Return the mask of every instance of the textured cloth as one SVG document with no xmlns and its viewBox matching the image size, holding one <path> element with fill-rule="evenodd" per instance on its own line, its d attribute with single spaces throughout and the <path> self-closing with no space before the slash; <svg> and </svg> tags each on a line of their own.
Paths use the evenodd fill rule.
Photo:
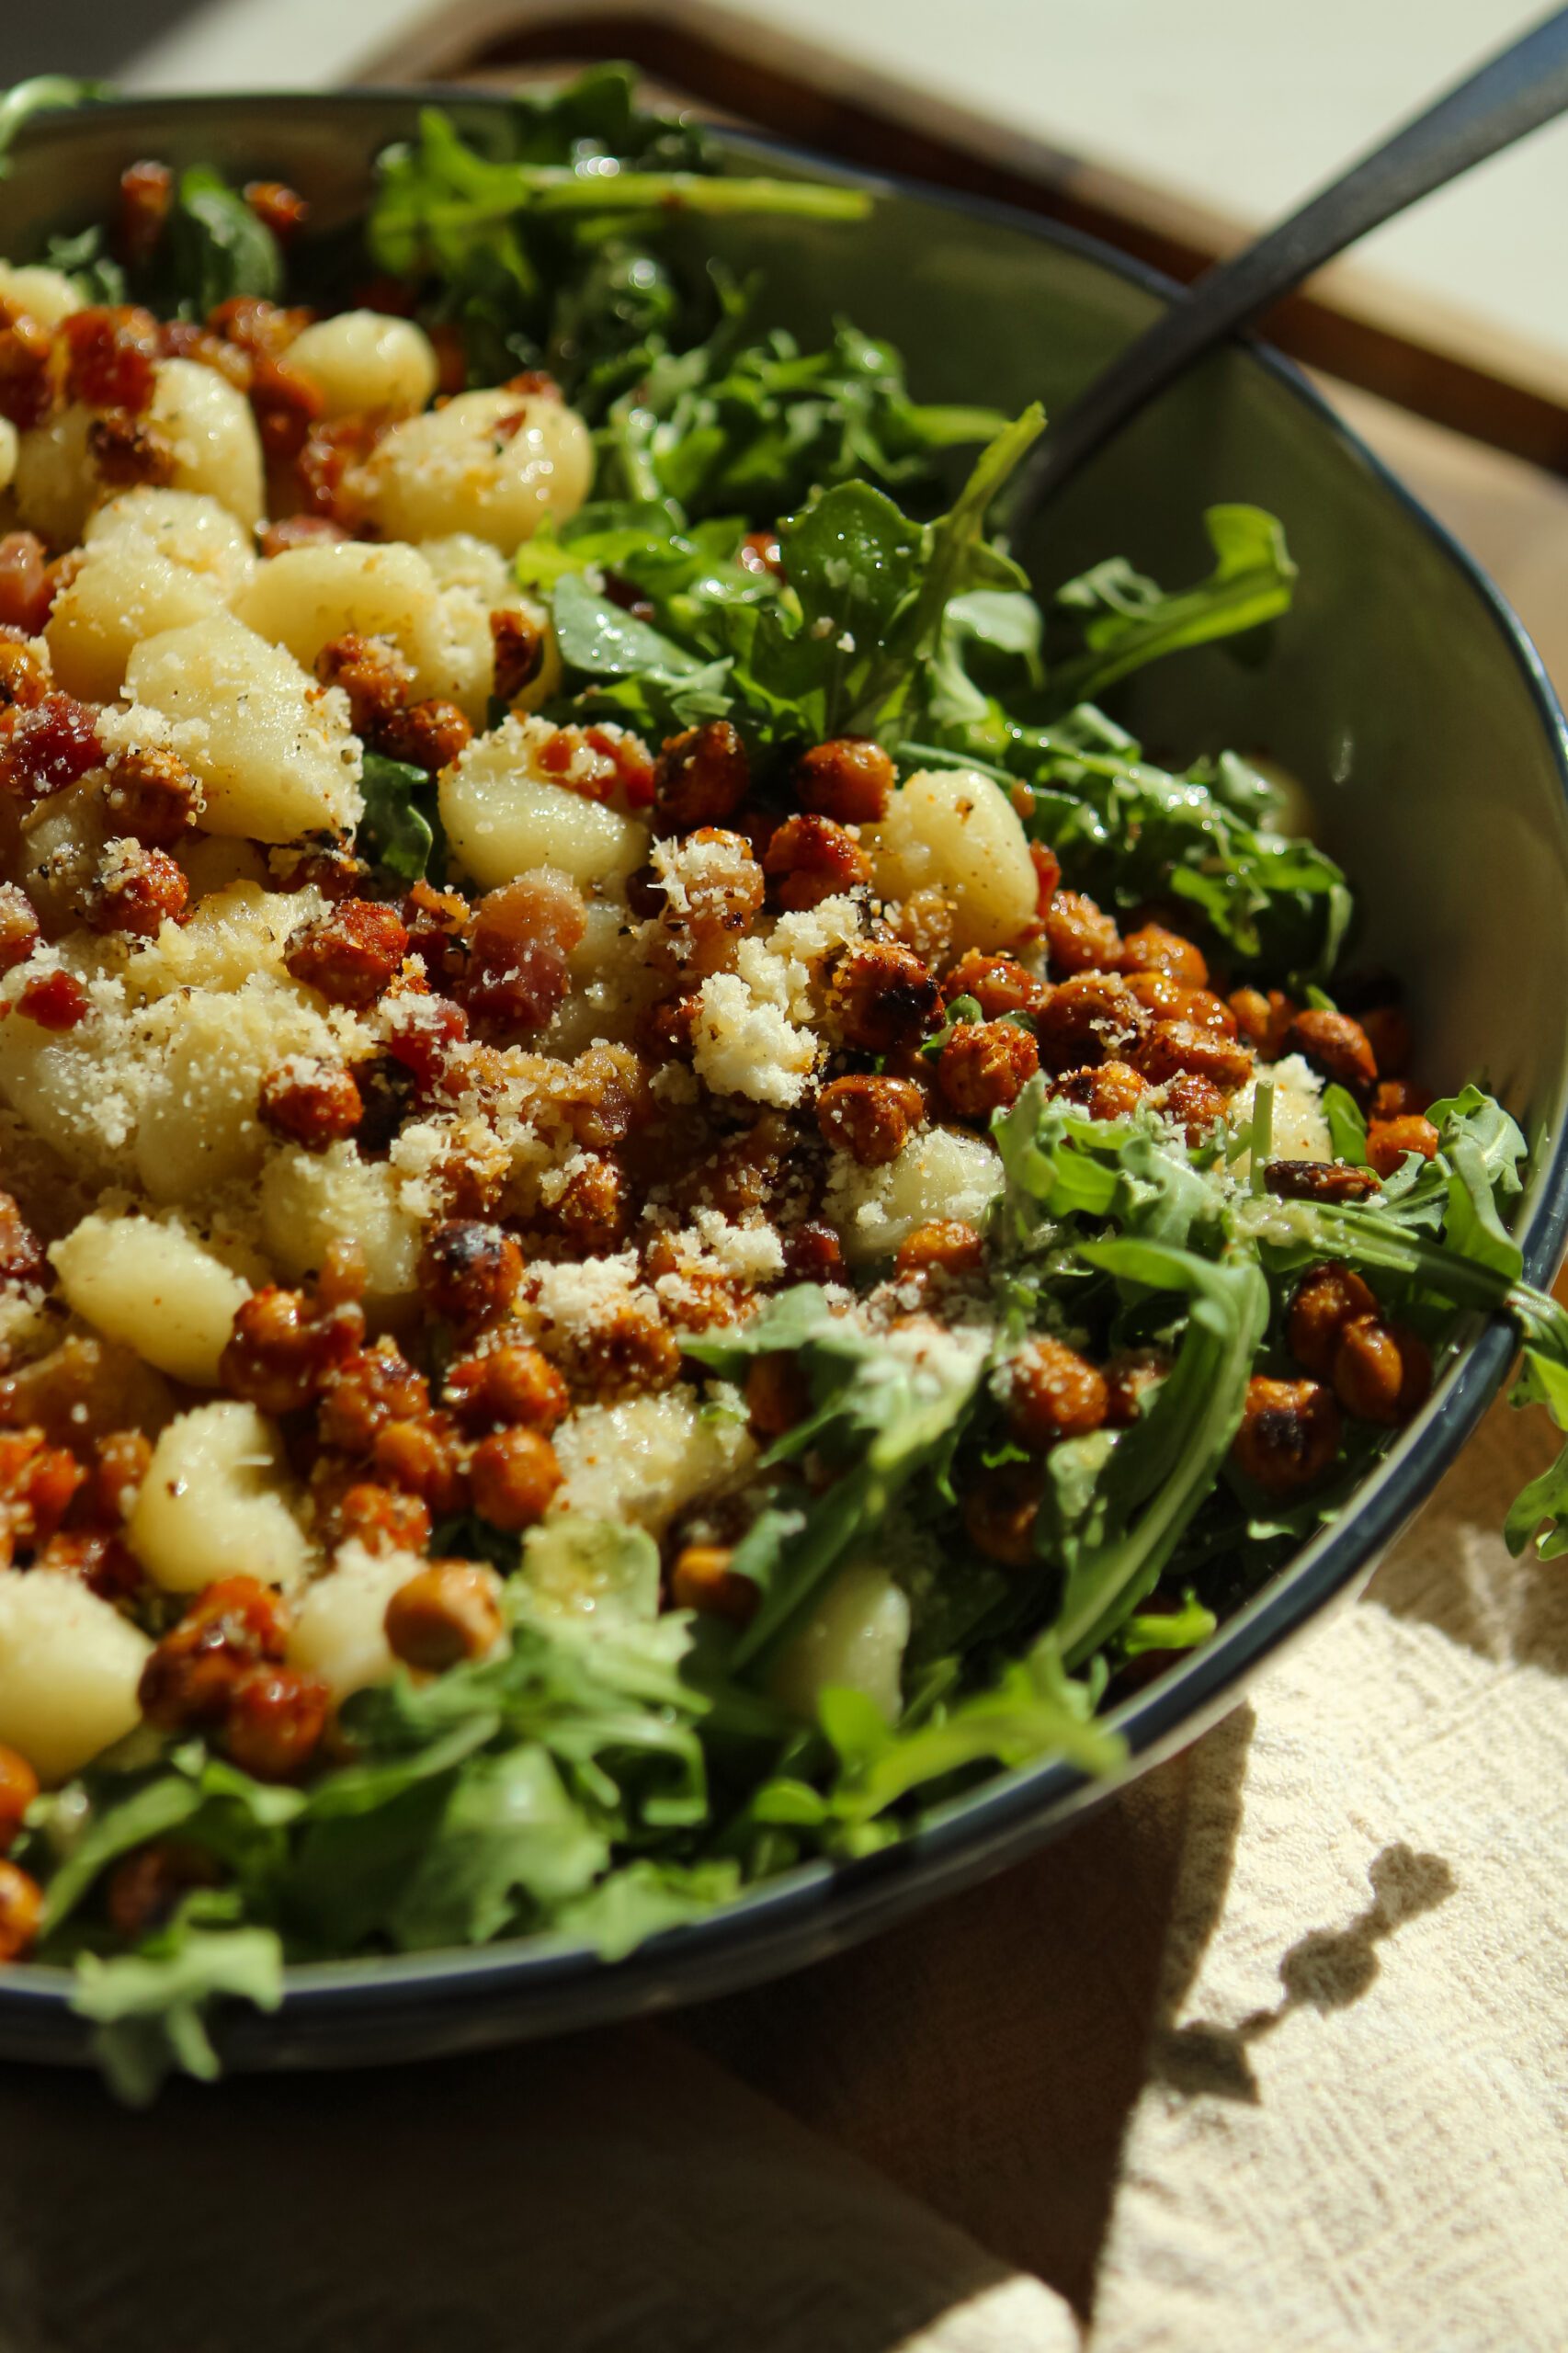
<svg viewBox="0 0 1568 2353">
<path fill-rule="evenodd" d="M 1568 2340 L 1568 1981 L 1562 1930 L 1568 1768 L 1568 1565 L 1511 1564 L 1494 1533 L 1513 1489 L 1545 1458 L 1547 1433 L 1497 1412 L 1364 1601 L 1311 1634 L 1206 1739 L 1031 1862 L 833 1963 L 674 2022 L 402 2073 L 175 2087 L 149 2117 L 116 2110 L 92 2080 L 12 2070 L 0 2080 L 0 2353 L 1201 2353 L 1238 2344 L 1321 2353 L 1558 2353 Z"/>
</svg>

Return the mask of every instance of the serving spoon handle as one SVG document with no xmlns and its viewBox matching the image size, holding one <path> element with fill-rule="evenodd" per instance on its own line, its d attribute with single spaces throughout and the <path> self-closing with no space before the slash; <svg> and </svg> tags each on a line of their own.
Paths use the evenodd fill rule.
<svg viewBox="0 0 1568 2353">
<path fill-rule="evenodd" d="M 1108 365 L 1051 426 L 1021 471 L 1007 513 L 1013 529 L 1051 496 L 1078 467 L 1179 374 L 1363 234 L 1568 108 L 1568 7 L 1562 8 L 1511 43 L 1238 255 L 1212 267 Z"/>
</svg>

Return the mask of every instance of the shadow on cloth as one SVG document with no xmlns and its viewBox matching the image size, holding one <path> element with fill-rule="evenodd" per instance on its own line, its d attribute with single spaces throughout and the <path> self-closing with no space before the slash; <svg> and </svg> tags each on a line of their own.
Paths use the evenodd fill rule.
<svg viewBox="0 0 1568 2353">
<path fill-rule="evenodd" d="M 1017 2282 L 971 2244 L 659 2031 L 629 2029 L 543 2047 L 388 2073 L 235 2080 L 212 2092 L 175 2085 L 149 2115 L 118 2110 L 94 2078 L 13 2069 L 0 2078 L 0 2347 L 6 2353 L 889 2353 L 941 2313 L 1001 2293 L 1020 2325 L 1002 2341 L 1050 2347 L 1071 2342 L 1071 2323 L 1034 2282 Z"/>
<path fill-rule="evenodd" d="M 1153 2040 L 1151 2066 L 1160 2079 L 1185 2097 L 1206 2095 L 1255 2104 L 1260 2095 L 1248 2047 L 1280 2026 L 1292 2011 L 1305 2006 L 1322 2011 L 1346 2007 L 1369 1992 L 1381 1967 L 1376 1946 L 1407 1921 L 1444 1902 L 1454 1890 L 1453 1873 L 1442 1859 L 1399 1843 L 1381 1849 L 1369 1867 L 1372 1901 L 1343 1929 L 1312 1931 L 1289 1949 L 1278 1965 L 1283 1995 L 1275 2006 L 1255 2012 L 1233 2029 L 1199 2021 L 1160 2032 Z"/>
</svg>

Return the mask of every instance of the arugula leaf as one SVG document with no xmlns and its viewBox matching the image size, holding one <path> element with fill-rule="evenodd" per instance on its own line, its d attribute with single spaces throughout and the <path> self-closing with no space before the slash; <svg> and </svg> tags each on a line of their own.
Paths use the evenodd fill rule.
<svg viewBox="0 0 1568 2353">
<path fill-rule="evenodd" d="M 195 165 L 180 175 L 173 204 L 142 292 L 160 313 L 200 322 L 223 301 L 241 296 L 278 301 L 284 289 L 284 260 L 276 236 L 218 173 Z"/>
<path fill-rule="evenodd" d="M 839 1777 L 827 1801 L 827 1812 L 847 1825 L 867 1824 L 922 1786 L 942 1781 L 979 1760 L 1012 1767 L 1049 1755 L 1061 1755 L 1091 1774 L 1111 1769 L 1125 1753 L 1119 1739 L 1091 1721 L 1088 1690 L 1066 1676 L 1056 1640 L 1048 1637 L 1004 1670 L 992 1688 L 967 1695 L 914 1727 L 891 1727 L 865 1694 L 843 1686 L 825 1691 L 820 1702 L 821 1724 L 839 1763 Z"/>
<path fill-rule="evenodd" d="M 9 152 L 23 126 L 38 113 L 78 107 L 109 96 L 109 85 L 101 82 L 52 74 L 26 79 L 0 93 L 0 179 L 7 176 L 11 167 Z"/>
<path fill-rule="evenodd" d="M 801 506 L 811 494 L 855 480 L 888 486 L 924 480 L 934 453 L 959 444 L 990 439 L 1005 421 L 990 409 L 925 406 L 909 399 L 900 354 L 840 319 L 825 349 L 804 355 L 790 335 L 776 329 L 747 348 L 737 347 L 746 312 L 745 299 L 722 290 L 723 315 L 706 343 L 661 357 L 609 406 L 600 435 L 600 485 L 614 496 L 643 501 L 670 497 L 692 518 L 734 511 L 766 522 Z"/>
<path fill-rule="evenodd" d="M 1334 1157 L 1356 1165 L 1365 1165 L 1367 1162 L 1367 1119 L 1347 1090 L 1336 1084 L 1330 1084 L 1324 1088 L 1320 1105 L 1329 1131 Z"/>
<path fill-rule="evenodd" d="M 1052 617 L 1073 623 L 1083 651 L 1050 661 L 1048 699 L 1051 709 L 1062 713 L 1083 702 L 1094 702 L 1123 676 L 1172 653 L 1256 628 L 1288 611 L 1297 574 L 1278 522 L 1264 510 L 1247 505 L 1221 505 L 1206 509 L 1202 521 L 1216 560 L 1210 577 L 1189 589 L 1170 594 L 1120 559 L 1112 559 L 1057 589 Z"/>
<path fill-rule="evenodd" d="M 1211 1637 L 1219 1624 L 1215 1614 L 1188 1591 L 1179 1611 L 1139 1612 L 1127 1620 L 1115 1640 L 1121 1656 L 1128 1659 L 1151 1654 L 1176 1652 L 1199 1647 Z"/>
<path fill-rule="evenodd" d="M 447 863 L 445 837 L 438 814 L 436 781 L 423 770 L 369 750 L 364 754 L 360 781 L 365 809 L 357 831 L 357 847 L 369 861 L 410 883 L 429 877 L 439 880 Z"/>
<path fill-rule="evenodd" d="M 208 1926 L 222 1902 L 209 1896 L 187 1903 L 175 1920 L 136 1953 L 106 1960 L 87 1951 L 79 1958 L 73 2007 L 96 2025 L 94 2051 L 112 2087 L 129 2105 L 146 2106 L 172 2070 L 211 2082 L 221 2070 L 209 2030 L 210 2013 L 225 1999 L 244 1999 L 265 2012 L 278 2008 L 282 1997 L 282 1953 L 278 1936 L 262 1926 Z"/>
<path fill-rule="evenodd" d="M 966 750 L 1000 753 L 1007 772 L 1029 781 L 1035 797 L 1028 830 L 1056 851 L 1068 883 L 1110 904 L 1129 908 L 1151 897 L 1170 896 L 1188 904 L 1245 969 L 1307 975 L 1332 972 L 1350 926 L 1353 904 L 1343 872 L 1320 848 L 1256 825 L 1233 804 L 1233 764 L 1203 762 L 1178 777 L 1142 761 L 1135 742 L 1098 713 L 1084 707 L 1062 726 L 1041 727 L 996 719 L 966 731 Z"/>
<path fill-rule="evenodd" d="M 675 342 L 700 337 L 712 300 L 707 281 L 681 284 L 661 250 L 676 215 L 760 212 L 841 220 L 862 218 L 870 201 L 859 189 L 803 182 L 722 176 L 700 132 L 687 121 L 643 113 L 633 105 L 631 69 L 606 64 L 550 96 L 518 98 L 490 140 L 490 153 L 465 141 L 438 108 L 423 111 L 415 141 L 389 147 L 378 160 L 378 186 L 365 231 L 374 266 L 431 287 L 433 315 L 461 327 L 473 382 L 494 383 L 527 367 L 548 366 L 590 418 L 659 363 Z"/>
<path fill-rule="evenodd" d="M 814 1449 L 839 1470 L 826 1490 L 789 1516 L 799 1524 L 789 1528 L 778 1515 L 744 1570 L 767 1584 L 761 1607 L 728 1654 L 729 1671 L 739 1673 L 775 1654 L 860 1534 L 880 1525 L 908 1483 L 944 1462 L 980 1393 L 985 1361 L 983 1350 L 954 1348 L 927 1362 L 879 1342 L 833 1313 L 819 1288 L 804 1283 L 785 1293 L 746 1325 L 688 1343 L 689 1353 L 724 1377 L 733 1376 L 756 1357 L 786 1349 L 795 1356 L 812 1389 L 812 1411 L 775 1445 L 767 1460 L 777 1463 Z"/>
<path fill-rule="evenodd" d="M 1269 1294 L 1254 1256 L 1233 1250 L 1220 1263 L 1150 1242 L 1120 1237 L 1080 1245 L 1083 1257 L 1124 1283 L 1186 1295 L 1189 1313 L 1180 1347 L 1149 1408 L 1123 1436 L 1108 1461 L 1093 1518 L 1064 1548 L 1065 1588 L 1054 1631 L 1069 1667 L 1091 1657 L 1141 1597 L 1153 1589 L 1187 1525 L 1210 1492 L 1241 1421 L 1251 1369 L 1267 1321 Z"/>
</svg>

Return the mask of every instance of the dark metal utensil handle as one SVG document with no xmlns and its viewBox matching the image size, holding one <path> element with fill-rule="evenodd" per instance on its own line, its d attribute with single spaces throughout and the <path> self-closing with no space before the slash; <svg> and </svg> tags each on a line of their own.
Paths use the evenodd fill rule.
<svg viewBox="0 0 1568 2353">
<path fill-rule="evenodd" d="M 1008 511 L 1014 528 L 1125 422 L 1197 358 L 1295 287 L 1312 271 L 1393 215 L 1568 108 L 1568 7 L 1563 7 L 1495 56 L 1242 253 L 1210 270 L 1149 329 L 1119 356 L 1056 422 L 1023 470 Z"/>
</svg>

